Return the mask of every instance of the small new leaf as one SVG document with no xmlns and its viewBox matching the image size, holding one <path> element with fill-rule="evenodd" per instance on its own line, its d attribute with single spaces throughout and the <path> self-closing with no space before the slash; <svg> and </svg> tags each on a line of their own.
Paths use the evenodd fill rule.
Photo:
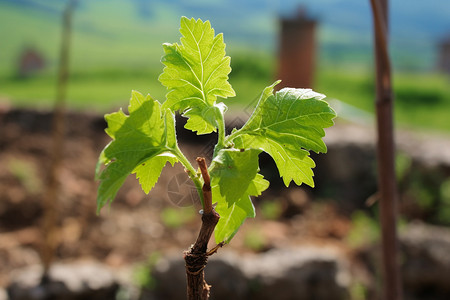
<svg viewBox="0 0 450 300">
<path fill-rule="evenodd" d="M 215 238 L 218 243 L 222 241 L 228 243 L 235 234 L 246 218 L 255 217 L 255 211 L 253 205 L 249 196 L 257 196 L 269 186 L 269 182 L 263 179 L 263 176 L 257 173 L 259 171 L 258 156 L 261 150 L 251 149 L 244 151 L 233 149 L 222 149 L 213 160 L 210 169 L 213 202 L 217 203 L 216 210 L 221 217 L 215 229 Z"/>
<path fill-rule="evenodd" d="M 325 134 L 324 129 L 333 125 L 332 119 L 337 115 L 322 98 L 326 97 L 309 89 L 301 89 L 285 88 L 273 95 L 273 85 L 265 89 L 253 114 L 246 124 L 240 130 L 234 131 L 230 137 L 237 148 L 254 149 L 261 149 L 272 156 L 287 187 L 292 180 L 298 185 L 305 183 L 313 187 L 314 185 L 312 168 L 316 167 L 314 162 L 309 156 L 310 149 L 316 153 L 328 151 L 322 139 Z"/>
<path fill-rule="evenodd" d="M 164 54 L 162 61 L 165 66 L 164 71 L 159 78 L 160 82 L 168 88 L 167 100 L 163 104 L 165 108 L 170 108 L 173 112 L 178 110 L 183 113 L 191 109 L 185 116 L 197 118 L 190 122 L 187 128 L 202 134 L 209 133 L 217 129 L 216 121 L 209 118 L 208 109 L 215 106 L 217 97 L 227 98 L 236 95 L 228 81 L 228 75 L 231 71 L 230 62 L 230 57 L 225 56 L 225 45 L 222 34 L 215 35 L 209 21 L 190 19 L 183 17 L 181 21 L 180 32 L 182 33 L 181 44 L 164 44 Z"/>
<path fill-rule="evenodd" d="M 113 140 L 107 145 L 100 155 L 97 167 L 97 176 L 101 182 L 99 186 L 97 200 L 97 212 L 105 205 L 112 201 L 128 175 L 135 172 L 143 189 L 147 194 L 159 178 L 161 170 L 167 162 L 173 164 L 178 160 L 171 154 L 176 146 L 176 141 L 173 115 L 169 113 L 162 113 L 160 103 L 149 96 L 145 96 L 133 90 L 129 108 L 129 117 L 122 110 L 105 116 L 108 126 L 106 132 Z M 102 172 L 99 168 L 105 163 L 106 167 Z"/>
<path fill-rule="evenodd" d="M 214 159 L 210 174 L 213 186 L 216 183 L 220 188 L 220 193 L 230 206 L 240 199 L 247 189 L 259 170 L 258 159 L 258 154 L 262 151 L 253 149 L 242 151 L 234 149 L 222 149 Z"/>
<path fill-rule="evenodd" d="M 263 178 L 262 174 L 256 174 L 256 175 L 248 186 L 246 192 L 242 195 L 238 201 L 229 206 L 228 203 L 220 193 L 220 188 L 217 184 L 212 186 L 213 200 L 217 202 L 216 210 L 219 214 L 221 216 L 214 232 L 216 244 L 222 242 L 229 243 L 245 220 L 247 218 L 255 218 L 255 209 L 249 196 L 258 196 L 269 187 L 269 182 Z"/>
<path fill-rule="evenodd" d="M 222 103 L 215 104 L 214 106 L 209 106 L 203 103 L 199 103 L 199 107 L 190 108 L 182 115 L 189 118 L 186 123 L 185 128 L 193 131 L 200 135 L 203 134 L 207 134 L 216 131 L 217 124 L 216 123 L 217 118 L 217 114 L 223 114 L 227 109 L 226 105 Z"/>
</svg>

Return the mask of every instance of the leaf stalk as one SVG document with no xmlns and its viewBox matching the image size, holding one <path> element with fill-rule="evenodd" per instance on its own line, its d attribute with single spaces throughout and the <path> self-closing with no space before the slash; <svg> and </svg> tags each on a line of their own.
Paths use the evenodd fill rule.
<svg viewBox="0 0 450 300">
<path fill-rule="evenodd" d="M 214 156 L 215 158 L 219 151 L 225 147 L 225 132 L 226 130 L 224 116 L 221 110 L 216 110 L 216 118 L 218 129 L 218 141 L 214 149 L 213 158 Z"/>
<path fill-rule="evenodd" d="M 204 207 L 204 195 L 202 191 L 202 183 L 200 179 L 197 174 L 197 172 L 192 165 L 179 148 L 177 144 L 175 149 L 173 149 L 173 154 L 175 155 L 185 168 L 190 178 L 194 183 L 195 185 L 200 198 L 202 207 Z"/>
</svg>

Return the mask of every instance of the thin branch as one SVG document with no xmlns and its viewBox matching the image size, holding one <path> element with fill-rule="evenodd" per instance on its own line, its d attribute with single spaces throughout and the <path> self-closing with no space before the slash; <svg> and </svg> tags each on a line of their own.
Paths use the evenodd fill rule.
<svg viewBox="0 0 450 300">
<path fill-rule="evenodd" d="M 57 202 L 59 187 L 59 172 L 63 157 L 63 153 L 65 129 L 65 107 L 67 86 L 69 75 L 69 63 L 72 14 L 77 0 L 70 0 L 66 7 L 63 15 L 62 38 L 60 51 L 57 88 L 53 112 L 52 135 L 52 160 L 48 178 L 47 189 L 43 201 L 44 213 L 42 226 L 43 236 L 44 234 L 40 255 L 44 270 L 42 280 L 44 283 L 47 279 L 49 270 L 58 242 L 57 230 L 56 226 L 57 220 Z"/>
<path fill-rule="evenodd" d="M 202 184 L 200 180 L 197 175 L 196 171 L 189 161 L 184 155 L 177 145 L 175 149 L 174 148 L 172 153 L 178 158 L 178 159 L 183 166 L 184 166 L 187 173 L 190 178 L 194 183 L 195 185 L 201 201 L 202 207 L 204 204 L 204 198 L 202 190 Z"/>
<path fill-rule="evenodd" d="M 189 300 L 204 300 L 209 299 L 210 286 L 206 282 L 204 278 L 204 269 L 207 263 L 208 256 L 216 252 L 221 245 L 220 244 L 208 252 L 207 247 L 210 239 L 218 222 L 220 217 L 215 211 L 212 206 L 212 196 L 210 182 L 210 178 L 205 159 L 201 157 L 196 159 L 198 164 L 204 181 L 202 189 L 203 197 L 203 204 L 202 225 L 199 234 L 195 243 L 189 250 L 184 253 L 184 257 L 186 265 L 187 287 L 187 295 Z"/>
<path fill-rule="evenodd" d="M 380 201 L 379 202 L 380 217 L 382 237 L 381 241 L 382 249 L 382 274 L 383 282 L 381 299 L 392 300 L 402 300 L 402 295 L 400 273 L 398 261 L 398 241 L 396 228 L 397 218 L 397 191 L 395 171 L 395 152 L 393 122 L 393 98 L 391 82 L 391 67 L 388 50 L 388 34 L 387 30 L 388 8 L 388 0 L 371 0 L 373 14 L 375 34 L 376 74 L 376 101 L 377 123 L 377 132 L 378 140 L 377 145 L 378 179 Z"/>
<path fill-rule="evenodd" d="M 226 244 L 224 243 L 226 242 L 222 241 L 210 250 L 207 252 L 207 256 L 211 256 L 216 253 L 217 253 L 218 250 Z"/>
<path fill-rule="evenodd" d="M 212 195 L 211 191 L 210 178 L 205 158 L 199 156 L 196 160 L 200 169 L 204 182 L 202 189 L 203 197 L 204 198 L 203 205 L 203 210 L 204 214 L 208 214 L 211 213 L 212 209 Z"/>
<path fill-rule="evenodd" d="M 385 74 L 389 76 L 385 82 L 383 82 L 384 86 L 391 86 L 390 82 L 391 66 L 389 55 L 388 43 L 387 30 L 387 20 L 382 11 L 381 5 L 378 0 L 370 0 L 374 18 L 375 36 L 377 43 L 377 47 L 380 52 L 379 59 Z"/>
</svg>

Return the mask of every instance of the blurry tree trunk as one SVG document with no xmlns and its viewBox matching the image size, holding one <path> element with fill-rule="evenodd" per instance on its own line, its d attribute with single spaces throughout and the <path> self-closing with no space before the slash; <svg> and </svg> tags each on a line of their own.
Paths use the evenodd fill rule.
<svg viewBox="0 0 450 300">
<path fill-rule="evenodd" d="M 53 113 L 52 134 L 52 151 L 51 164 L 48 176 L 48 183 L 46 193 L 43 200 L 43 204 L 44 212 L 42 228 L 44 236 L 41 252 L 41 258 L 44 269 L 43 281 L 47 278 L 48 272 L 58 243 L 58 239 L 56 227 L 57 217 L 57 201 L 59 189 L 59 171 L 62 160 L 63 152 L 65 128 L 65 104 L 68 76 L 71 27 L 71 17 L 76 1 L 77 0 L 69 0 L 63 15 L 63 26 L 60 52 L 58 76 L 56 96 Z"/>
<path fill-rule="evenodd" d="M 376 84 L 376 98 L 377 132 L 378 181 L 380 198 L 379 204 L 382 238 L 382 292 L 381 299 L 392 300 L 398 300 L 402 299 L 402 295 L 398 257 L 398 242 L 396 229 L 397 217 L 397 203 L 398 199 L 396 183 L 395 168 L 395 154 L 393 120 L 393 96 L 391 82 L 391 67 L 388 50 L 388 0 L 371 0 L 375 33 Z"/>
</svg>

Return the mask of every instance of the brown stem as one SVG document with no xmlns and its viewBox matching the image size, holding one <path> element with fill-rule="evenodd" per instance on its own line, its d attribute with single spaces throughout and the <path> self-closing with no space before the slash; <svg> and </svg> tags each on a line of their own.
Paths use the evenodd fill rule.
<svg viewBox="0 0 450 300">
<path fill-rule="evenodd" d="M 206 282 L 204 278 L 204 269 L 207 263 L 207 257 L 218 250 L 216 249 L 211 253 L 207 251 L 207 246 L 213 232 L 218 222 L 220 217 L 215 211 L 212 206 L 212 198 L 210 182 L 210 177 L 208 173 L 206 163 L 204 158 L 197 158 L 197 162 L 201 171 L 204 182 L 202 189 L 202 191 L 204 198 L 202 220 L 202 225 L 199 234 L 195 243 L 189 250 L 184 253 L 187 279 L 187 299 L 192 300 L 204 300 L 209 299 L 210 286 Z"/>
<path fill-rule="evenodd" d="M 210 213 L 212 210 L 212 196 L 210 182 L 210 178 L 207 167 L 205 159 L 202 157 L 198 157 L 196 160 L 200 169 L 204 182 L 202 189 L 202 192 L 204 197 L 203 210 L 204 214 Z"/>
<path fill-rule="evenodd" d="M 382 236 L 381 240 L 382 248 L 382 274 L 383 282 L 381 299 L 389 300 L 402 300 L 401 280 L 398 255 L 399 251 L 396 227 L 397 219 L 397 204 L 398 200 L 395 171 L 395 151 L 393 121 L 393 97 L 391 81 L 391 66 L 389 58 L 388 45 L 388 0 L 371 0 L 374 23 L 375 37 L 376 79 L 376 97 L 377 131 L 378 140 L 377 145 L 378 169 L 378 177 L 380 201 L 379 206 Z"/>
<path fill-rule="evenodd" d="M 44 234 L 40 255 L 44 270 L 43 281 L 47 280 L 48 273 L 58 242 L 56 223 L 57 223 L 57 199 L 59 187 L 59 182 L 58 178 L 63 156 L 63 150 L 65 127 L 65 103 L 69 70 L 69 56 L 72 15 L 75 6 L 76 0 L 71 0 L 68 4 L 64 12 L 63 19 L 63 28 L 60 55 L 59 68 L 56 99 L 54 108 L 52 130 L 52 161 L 49 174 L 46 193 L 43 202 L 44 213 L 42 226 L 43 236 Z"/>
<path fill-rule="evenodd" d="M 388 99 L 392 98 L 391 83 L 391 66 L 388 49 L 388 43 L 387 20 L 385 15 L 387 14 L 387 7 L 385 13 L 384 9 L 378 0 L 370 0 L 371 4 L 373 15 L 376 49 L 377 63 L 384 72 L 380 72 L 382 76 L 382 83 L 386 93 L 380 100 L 385 101 L 389 101 Z"/>
</svg>

